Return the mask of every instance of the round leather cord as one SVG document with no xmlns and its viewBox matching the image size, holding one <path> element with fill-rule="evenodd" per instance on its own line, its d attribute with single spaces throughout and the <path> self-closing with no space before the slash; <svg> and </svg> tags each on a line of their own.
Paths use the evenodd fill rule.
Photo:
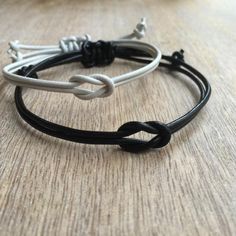
<svg viewBox="0 0 236 236">
<path fill-rule="evenodd" d="M 159 66 L 166 68 L 171 71 L 181 73 L 187 76 L 196 84 L 200 91 L 200 98 L 198 103 L 188 112 L 179 118 L 167 124 L 164 124 L 156 121 L 142 122 L 132 121 L 124 124 L 115 132 L 78 130 L 50 122 L 34 114 L 26 108 L 22 96 L 22 88 L 17 85 L 15 92 L 15 101 L 17 109 L 21 117 L 30 125 L 40 131 L 52 136 L 75 142 L 93 144 L 112 144 L 119 145 L 125 150 L 133 152 L 137 152 L 145 150 L 149 148 L 159 148 L 166 145 L 169 141 L 172 134 L 176 132 L 188 124 L 198 113 L 202 109 L 209 99 L 211 92 L 211 88 L 206 78 L 202 74 L 192 67 L 184 62 L 183 51 L 176 52 L 171 56 L 162 55 L 162 61 Z M 18 73 L 37 78 L 37 72 L 51 67 L 67 63 L 81 60 L 81 57 L 76 55 L 76 51 L 72 53 L 68 53 L 51 58 L 31 67 L 24 68 Z M 133 50 L 129 51 L 124 48 L 118 52 L 120 58 L 136 61 L 144 63 L 148 63 L 151 59 L 138 50 Z M 141 131 L 143 131 L 157 135 L 149 141 L 141 140 L 128 137 Z"/>
</svg>

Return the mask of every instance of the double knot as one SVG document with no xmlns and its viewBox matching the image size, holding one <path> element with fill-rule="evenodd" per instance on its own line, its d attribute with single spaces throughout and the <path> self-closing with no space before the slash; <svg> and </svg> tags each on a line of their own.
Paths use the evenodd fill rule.
<svg viewBox="0 0 236 236">
<path fill-rule="evenodd" d="M 143 151 L 150 148 L 160 148 L 168 144 L 171 138 L 171 132 L 167 125 L 164 124 L 156 121 L 140 122 L 132 121 L 134 122 L 128 122 L 122 125 L 118 130 L 118 132 L 120 132 L 125 135 L 123 141 L 120 145 L 124 150 L 132 152 L 138 152 Z M 126 137 L 137 133 L 141 131 L 144 131 L 151 134 L 155 134 L 156 136 L 149 141 L 135 139 Z"/>
<path fill-rule="evenodd" d="M 82 58 L 81 63 L 87 68 L 95 66 L 103 66 L 111 64 L 114 60 L 115 56 L 115 49 L 114 45 L 110 42 L 100 41 L 102 40 L 96 42 L 86 41 L 82 44 L 81 50 L 82 56 Z"/>
<path fill-rule="evenodd" d="M 84 75 L 77 75 L 73 76 L 70 78 L 70 82 L 74 82 L 75 83 L 74 90 L 75 88 L 74 95 L 77 97 L 84 100 L 88 100 L 99 97 L 99 98 L 104 97 L 110 96 L 113 93 L 114 89 L 114 83 L 111 79 L 111 78 L 105 75 L 99 74 L 96 74 L 88 76 Z M 88 83 L 94 85 L 105 85 L 100 88 L 96 90 L 92 90 L 79 87 L 84 83 Z"/>
</svg>

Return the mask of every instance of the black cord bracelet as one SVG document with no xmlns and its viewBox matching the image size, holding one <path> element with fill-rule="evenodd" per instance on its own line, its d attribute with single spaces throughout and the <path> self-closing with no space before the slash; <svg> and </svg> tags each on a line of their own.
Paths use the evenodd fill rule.
<svg viewBox="0 0 236 236">
<path fill-rule="evenodd" d="M 170 56 L 162 55 L 162 61 L 159 66 L 166 68 L 171 71 L 175 71 L 183 74 L 187 76 L 196 84 L 200 91 L 200 98 L 197 104 L 187 113 L 175 120 L 167 124 L 156 121 L 141 122 L 135 121 L 128 122 L 119 127 L 117 131 L 113 132 L 99 131 L 93 131 L 79 130 L 56 124 L 41 118 L 28 110 L 24 103 L 22 96 L 22 88 L 17 86 L 15 90 L 15 101 L 17 109 L 21 117 L 29 124 L 36 129 L 49 135 L 74 142 L 90 144 L 99 144 L 120 145 L 124 150 L 132 152 L 138 152 L 146 150 L 150 148 L 160 148 L 166 145 L 171 140 L 171 135 L 187 125 L 198 113 L 202 109 L 209 99 L 211 92 L 211 87 L 207 80 L 202 74 L 192 67 L 184 62 L 183 49 L 179 52 L 175 52 Z M 112 63 L 115 57 L 142 63 L 146 63 L 150 62 L 150 55 L 145 54 L 139 50 L 122 48 L 117 49 L 112 47 L 112 43 L 99 41 L 99 43 L 86 42 L 86 48 L 90 49 L 85 52 L 80 51 L 67 53 L 47 59 L 33 66 L 24 67 L 18 71 L 18 74 L 38 79 L 37 72 L 55 66 L 78 61 L 82 62 L 85 67 L 98 66 L 98 65 L 103 66 Z M 144 131 L 148 133 L 157 135 L 149 141 L 141 140 L 127 137 L 139 132 Z M 104 45 L 101 47 L 97 45 Z"/>
</svg>

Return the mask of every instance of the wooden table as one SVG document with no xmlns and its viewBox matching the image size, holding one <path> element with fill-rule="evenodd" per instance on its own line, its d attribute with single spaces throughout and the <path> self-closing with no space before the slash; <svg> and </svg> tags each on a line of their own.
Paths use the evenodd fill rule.
<svg viewBox="0 0 236 236">
<path fill-rule="evenodd" d="M 0 175 L 0 235 L 168 235 L 236 235 L 236 184 L 235 180 L 236 154 L 236 88 L 235 50 L 236 37 L 235 16 L 236 4 L 234 0 L 222 1 L 218 0 L 194 1 L 181 0 L 175 1 L 160 0 L 100 1 L 25 0 L 19 1 L 1 1 L 0 12 L 0 45 L 1 67 L 10 62 L 7 52 L 9 40 L 18 39 L 22 42 L 36 44 L 55 44 L 63 36 L 90 33 L 94 39 L 114 39 L 132 31 L 140 17 L 144 16 L 148 17 L 148 26 L 147 37 L 143 40 L 158 44 L 166 55 L 181 48 L 185 50 L 186 61 L 197 68 L 206 75 L 212 86 L 213 92 L 209 103 L 192 123 L 178 133 L 174 135 L 170 144 L 162 149 L 139 154 L 131 154 L 123 151 L 117 146 L 99 146 L 76 144 L 47 136 L 35 130 L 21 120 L 16 111 L 13 98 L 14 88 L 0 77 L 0 126 L 1 130 Z M 37 114 L 52 121 L 71 127 L 98 130 L 115 130 L 122 124 L 131 120 L 157 120 L 168 122 L 190 109 L 199 97 L 194 86 L 183 77 L 158 71 L 125 86 L 119 87 L 111 97 L 104 99 L 96 99 L 89 102 L 79 100 L 72 95 L 46 92 L 28 89 L 24 96 L 27 106 Z M 117 61 L 114 66 L 103 68 L 82 69 L 78 64 L 63 66 L 40 73 L 45 79 L 66 80 L 75 73 L 106 73 L 111 76 L 117 75 L 137 68 L 137 64 L 132 64 L 122 61 Z"/>
</svg>

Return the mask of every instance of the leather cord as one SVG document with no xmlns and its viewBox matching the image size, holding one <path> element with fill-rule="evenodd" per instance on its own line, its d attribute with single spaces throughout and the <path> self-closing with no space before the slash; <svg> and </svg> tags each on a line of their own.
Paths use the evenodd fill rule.
<svg viewBox="0 0 236 236">
<path fill-rule="evenodd" d="M 83 100 L 90 100 L 96 98 L 102 98 L 111 95 L 115 89 L 117 87 L 130 82 L 136 79 L 140 78 L 156 69 L 158 66 L 161 59 L 161 51 L 154 45 L 147 43 L 134 40 L 123 39 L 121 40 L 116 40 L 108 42 L 101 41 L 93 42 L 89 41 L 88 37 L 82 38 L 75 38 L 74 37 L 67 39 L 67 38 L 60 41 L 60 47 L 52 46 L 31 46 L 14 44 L 13 48 L 16 55 L 15 61 L 7 65 L 3 68 L 3 75 L 6 80 L 14 85 L 55 92 L 70 93 Z M 69 78 L 69 81 L 45 80 L 41 78 L 37 80 L 28 76 L 23 76 L 15 73 L 24 66 L 35 65 L 49 58 L 68 53 L 71 57 L 70 53 L 76 52 L 76 56 L 81 55 L 82 57 L 79 61 L 86 67 L 90 67 L 98 65 L 102 66 L 112 62 L 114 59 L 114 55 L 117 59 L 116 51 L 119 52 L 119 47 L 122 51 L 122 48 L 138 50 L 143 52 L 143 54 L 148 54 L 152 60 L 135 70 L 112 77 L 111 78 L 104 74 L 83 75 L 77 74 Z M 24 55 L 19 52 L 19 48 L 25 49 L 31 49 L 36 51 Z M 84 89 L 83 84 L 92 84 L 98 86 L 94 86 L 95 90 Z M 69 61 L 72 58 L 68 58 Z"/>
<path fill-rule="evenodd" d="M 195 83 L 199 89 L 200 93 L 200 98 L 197 104 L 192 109 L 182 116 L 166 124 L 156 121 L 141 122 L 135 121 L 128 122 L 120 126 L 115 132 L 80 130 L 67 127 L 45 120 L 28 110 L 24 103 L 22 96 L 22 87 L 17 86 L 15 90 L 15 101 L 16 107 L 21 117 L 29 124 L 36 129 L 51 136 L 75 142 L 90 144 L 100 144 L 119 145 L 125 150 L 131 152 L 137 152 L 144 151 L 150 148 L 160 148 L 166 145 L 171 140 L 171 135 L 181 129 L 194 119 L 199 112 L 205 105 L 209 99 L 211 92 L 211 88 L 206 78 L 198 71 L 191 66 L 184 62 L 183 49 L 179 52 L 174 52 L 172 56 L 162 56 L 162 60 L 159 66 L 166 68 L 170 71 L 177 72 L 185 75 Z M 38 78 L 37 73 L 38 71 L 63 64 L 78 61 L 82 61 L 84 55 L 79 54 L 75 52 L 70 52 L 46 60 L 36 65 L 22 68 L 18 73 L 26 76 L 30 76 L 36 79 Z M 146 63 L 150 62 L 151 58 L 148 58 L 148 55 L 137 49 L 128 50 L 124 47 L 119 49 L 116 56 L 127 60 L 136 61 L 142 63 Z M 151 140 L 147 141 L 128 137 L 142 131 L 156 135 Z M 93 66 L 99 64 L 109 64 L 113 61 L 112 57 L 105 58 L 104 61 L 99 61 L 97 56 L 89 58 L 88 65 Z"/>
</svg>

